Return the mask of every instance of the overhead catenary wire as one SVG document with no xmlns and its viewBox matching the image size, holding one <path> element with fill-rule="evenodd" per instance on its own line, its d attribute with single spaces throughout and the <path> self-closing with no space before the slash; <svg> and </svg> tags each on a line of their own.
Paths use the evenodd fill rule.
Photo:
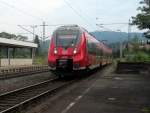
<svg viewBox="0 0 150 113">
<path fill-rule="evenodd" d="M 93 26 L 93 24 L 89 23 L 89 21 L 85 18 L 81 15 L 83 14 L 79 14 L 81 13 L 79 12 L 66 0 L 63 1 L 67 4 L 65 5 L 67 5 L 73 10 L 71 11 L 75 11 L 73 12 L 80 17 L 88 26 Z"/>
<path fill-rule="evenodd" d="M 98 25 L 128 25 L 130 23 L 109 23 L 105 24 L 107 23 L 103 23 Z"/>
<path fill-rule="evenodd" d="M 76 5 L 76 9 L 78 9 L 78 12 L 85 14 L 83 15 L 86 16 L 86 19 L 91 25 L 95 27 L 95 24 L 93 24 L 93 20 L 89 15 L 86 10 L 86 12 L 84 11 L 83 13 L 83 11 L 80 7 Z M 70 1 L 70 2 L 72 1 L 68 0 L 66 1 Z M 92 23 L 91 21 L 92 19 Z M 75 8 L 75 5 L 74 6 Z M 87 17 L 88 17 L 88 18 L 87 19 Z"/>
<path fill-rule="evenodd" d="M 102 28 L 102 27 L 108 29 L 109 29 L 103 26 L 116 26 L 116 25 L 121 25 L 121 26 L 127 25 L 130 26 L 132 24 L 130 23 L 130 19 L 128 23 L 127 22 L 122 22 L 122 23 L 120 22 L 120 23 L 101 23 L 101 24 L 96 24 L 97 26 Z M 111 31 L 113 31 L 112 29 Z M 129 31 L 128 31 L 129 32 Z M 129 34 L 129 33 L 128 34 Z"/>
<path fill-rule="evenodd" d="M 19 0 L 19 1 L 20 2 L 22 3 L 20 4 L 25 4 L 25 8 L 26 7 L 30 8 L 33 7 L 31 3 L 30 3 L 26 0 L 27 1 L 23 0 Z M 39 9 L 35 8 L 37 9 L 34 8 L 34 12 L 37 14 L 41 13 L 39 14 L 46 14 L 44 12 Z M 15 0 L 17 3 L 18 1 L 18 0 Z"/>
<path fill-rule="evenodd" d="M 37 16 L 31 14 L 13 5 L 6 2 L 7 1 L 0 0 L 0 3 L 4 5 L 17 11 L 24 15 L 30 16 L 31 17 L 37 20 L 43 21 L 43 19 Z"/>
<path fill-rule="evenodd" d="M 96 26 L 99 26 L 97 27 L 102 28 L 106 30 L 107 31 L 114 31 L 110 29 L 105 27 L 104 26 L 100 24 L 96 24 Z"/>
</svg>

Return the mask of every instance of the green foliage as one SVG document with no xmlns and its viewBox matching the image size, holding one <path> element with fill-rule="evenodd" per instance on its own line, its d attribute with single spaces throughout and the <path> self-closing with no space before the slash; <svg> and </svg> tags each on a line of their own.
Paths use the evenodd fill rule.
<svg viewBox="0 0 150 113">
<path fill-rule="evenodd" d="M 126 61 L 133 62 L 149 62 L 150 60 L 150 56 L 146 53 L 142 51 L 139 51 L 135 52 L 129 55 L 127 55 L 126 60 Z"/>
<path fill-rule="evenodd" d="M 37 50 L 36 48 L 36 53 L 34 54 L 39 55 L 40 53 L 40 49 L 39 51 L 40 45 L 40 41 L 38 35 L 36 35 L 34 40 L 34 44 L 35 42 L 38 46 Z"/>
<path fill-rule="evenodd" d="M 138 62 L 146 61 L 150 61 L 150 57 L 145 53 L 141 51 L 137 52 L 137 53 L 134 58 L 134 59 L 136 62 L 140 61 Z"/>
<path fill-rule="evenodd" d="M 17 38 L 17 40 L 26 41 L 28 40 L 28 37 L 20 35 L 18 35 Z"/>
<path fill-rule="evenodd" d="M 140 44 L 140 40 L 136 35 L 131 39 L 129 40 L 129 44 L 133 45 L 132 46 L 132 48 L 135 52 L 136 51 L 139 49 Z"/>
<path fill-rule="evenodd" d="M 28 40 L 28 37 L 20 35 L 11 34 L 6 32 L 1 32 L 0 35 L 1 38 L 14 39 L 24 41 Z"/>
<path fill-rule="evenodd" d="M 137 25 L 139 29 L 150 29 L 150 0 L 142 0 L 140 3 L 142 6 L 137 9 L 141 11 L 141 13 L 137 14 L 136 17 L 133 17 L 133 24 Z"/>
<path fill-rule="evenodd" d="M 38 36 L 36 36 L 34 42 L 38 44 L 38 49 L 37 47 L 36 53 L 35 62 L 34 60 L 35 64 L 47 64 L 47 60 L 48 50 L 50 40 L 49 42 L 49 40 L 45 42 L 43 42 L 40 40 L 39 40 Z"/>
<path fill-rule="evenodd" d="M 150 107 L 144 107 L 141 111 L 144 113 L 150 113 Z"/>
<path fill-rule="evenodd" d="M 38 48 L 40 45 L 40 41 L 38 35 L 36 35 L 34 41 L 34 43 L 38 44 Z"/>
<path fill-rule="evenodd" d="M 139 37 L 135 35 L 132 39 L 130 39 L 128 43 L 128 47 L 124 50 L 124 53 L 126 61 L 133 62 L 139 62 L 150 61 L 150 50 L 148 50 L 145 48 L 140 48 L 141 45 L 140 38 L 137 38 Z"/>
<path fill-rule="evenodd" d="M 16 35 L 7 33 L 5 32 L 1 32 L 0 35 L 1 38 L 14 39 L 17 37 Z"/>
<path fill-rule="evenodd" d="M 11 52 L 10 50 L 10 57 L 11 57 L 14 58 L 12 57 L 17 58 L 31 58 L 32 57 L 31 54 L 32 54 L 31 49 L 27 48 L 15 48 L 13 51 L 13 48 Z M 13 53 L 14 50 L 14 55 Z"/>
<path fill-rule="evenodd" d="M 47 56 L 39 56 L 39 55 L 35 57 L 34 64 L 41 65 L 46 65 L 47 63 Z"/>
</svg>

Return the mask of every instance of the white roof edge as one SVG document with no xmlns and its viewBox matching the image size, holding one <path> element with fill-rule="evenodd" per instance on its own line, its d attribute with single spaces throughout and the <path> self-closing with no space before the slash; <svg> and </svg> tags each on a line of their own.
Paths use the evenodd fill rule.
<svg viewBox="0 0 150 113">
<path fill-rule="evenodd" d="M 16 46 L 27 47 L 36 48 L 39 46 L 37 44 L 30 42 L 21 41 L 12 39 L 1 38 L 0 36 L 0 45 L 3 44 Z"/>
</svg>

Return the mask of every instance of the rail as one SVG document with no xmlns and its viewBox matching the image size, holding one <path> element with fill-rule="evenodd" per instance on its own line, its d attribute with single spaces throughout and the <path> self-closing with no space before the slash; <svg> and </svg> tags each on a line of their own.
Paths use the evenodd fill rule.
<svg viewBox="0 0 150 113">
<path fill-rule="evenodd" d="M 46 65 L 34 65 L 30 66 L 26 66 L 14 67 L 16 66 L 8 67 L 0 67 L 0 79 L 7 78 L 15 77 L 21 75 L 23 75 L 31 73 L 31 74 L 34 73 L 44 72 L 49 71 L 49 67 Z"/>
<path fill-rule="evenodd" d="M 19 112 L 21 107 L 22 108 L 25 105 L 29 103 L 31 103 L 44 96 L 48 94 L 51 94 L 57 90 L 58 90 L 74 82 L 74 80 L 70 81 L 61 81 L 57 78 L 54 78 L 54 79 L 46 81 L 41 83 L 26 87 L 13 91 L 0 95 L 0 113 L 4 113 L 17 112 L 15 111 Z"/>
</svg>

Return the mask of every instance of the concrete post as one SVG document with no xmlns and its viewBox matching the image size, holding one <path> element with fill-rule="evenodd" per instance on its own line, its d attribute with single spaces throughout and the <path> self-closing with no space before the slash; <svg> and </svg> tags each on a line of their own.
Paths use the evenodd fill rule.
<svg viewBox="0 0 150 113">
<path fill-rule="evenodd" d="M 0 47 L 0 68 L 1 66 L 1 57 L 2 59 L 1 55 L 2 57 L 1 52 L 1 44 Z"/>
<path fill-rule="evenodd" d="M 7 48 L 7 56 L 9 64 L 10 66 L 10 50 L 8 46 Z"/>
<path fill-rule="evenodd" d="M 35 48 L 31 48 L 32 54 L 32 63 L 33 65 L 35 54 Z"/>
<path fill-rule="evenodd" d="M 15 58 L 15 54 L 16 48 L 14 46 L 13 51 L 13 58 Z"/>
</svg>

